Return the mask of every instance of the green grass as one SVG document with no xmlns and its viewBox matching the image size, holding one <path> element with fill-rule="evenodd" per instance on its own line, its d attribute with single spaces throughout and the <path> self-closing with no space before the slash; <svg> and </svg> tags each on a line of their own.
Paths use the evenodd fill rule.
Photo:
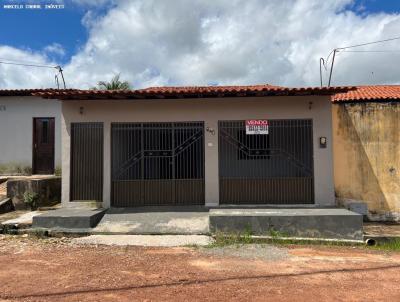
<svg viewBox="0 0 400 302">
<path fill-rule="evenodd" d="M 391 251 L 400 251 L 400 239 L 392 239 L 390 240 L 379 242 L 374 246 L 372 246 L 368 247 L 368 248 L 380 250 Z"/>
<path fill-rule="evenodd" d="M 228 234 L 218 233 L 214 235 L 215 241 L 207 247 L 213 248 L 214 247 L 222 247 L 227 246 L 234 245 L 238 246 L 246 244 L 266 244 L 283 245 L 281 246 L 290 245 L 313 245 L 336 246 L 361 246 L 364 244 L 350 243 L 352 242 L 335 241 L 313 240 L 299 240 L 288 238 L 284 238 L 288 236 L 282 236 L 274 232 L 273 232 L 268 235 L 271 238 L 255 238 L 248 234 L 242 234 L 238 233 L 234 234 Z"/>
<path fill-rule="evenodd" d="M 30 166 L 20 163 L 9 163 L 5 164 L 0 164 L 0 175 L 30 175 L 32 174 L 32 170 Z"/>
<path fill-rule="evenodd" d="M 239 246 L 239 245 L 255 243 L 251 236 L 245 236 L 238 233 L 236 234 L 228 234 L 217 233 L 214 237 L 215 241 L 206 247 L 214 248 L 215 247 L 222 247 L 226 246 L 235 245 Z"/>
<path fill-rule="evenodd" d="M 222 247 L 232 245 L 241 245 L 246 244 L 257 243 L 257 239 L 256 239 L 251 236 L 253 235 L 252 231 L 250 227 L 246 227 L 244 232 L 242 233 L 235 233 L 225 234 L 227 233 L 218 232 L 213 236 L 215 241 L 211 244 L 207 246 L 211 248 L 214 247 Z"/>
<path fill-rule="evenodd" d="M 293 241 L 289 239 L 285 240 L 284 238 L 289 236 L 286 234 L 272 229 L 266 235 L 271 238 L 258 238 L 253 236 L 254 234 L 250 226 L 247 226 L 243 233 L 237 232 L 239 233 L 223 233 L 217 232 L 214 237 L 215 242 L 210 245 L 210 247 L 221 247 L 231 245 L 237 245 L 237 246 L 245 244 L 250 244 L 273 243 L 278 243 L 283 244 L 285 241 L 288 245 Z"/>
<path fill-rule="evenodd" d="M 243 233 L 232 233 L 228 234 L 224 233 L 216 233 L 214 236 L 215 241 L 206 247 L 212 248 L 236 245 L 238 247 L 245 244 L 271 244 L 284 246 L 293 245 L 312 245 L 329 246 L 356 247 L 374 250 L 391 251 L 400 251 L 400 239 L 395 239 L 383 241 L 378 241 L 375 246 L 368 246 L 362 243 L 358 243 L 342 241 L 307 240 L 299 240 L 288 238 L 284 238 L 288 236 L 275 231 L 270 231 L 268 235 L 271 238 L 254 238 L 249 230 L 247 230 Z"/>
</svg>

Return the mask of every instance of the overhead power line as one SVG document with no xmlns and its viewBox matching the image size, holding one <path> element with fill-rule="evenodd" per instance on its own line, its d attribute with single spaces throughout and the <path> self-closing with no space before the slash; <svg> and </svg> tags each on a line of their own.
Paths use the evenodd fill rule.
<svg viewBox="0 0 400 302">
<path fill-rule="evenodd" d="M 339 47 L 332 50 L 328 55 L 326 59 L 320 58 L 320 78 L 321 86 L 323 85 L 322 74 L 322 65 L 326 71 L 327 69 L 327 65 L 329 61 L 329 59 L 332 55 L 332 60 L 331 65 L 330 72 L 329 76 L 328 87 L 330 87 L 332 76 L 333 70 L 336 54 L 340 52 L 369 53 L 383 53 L 396 52 L 400 52 L 400 50 L 365 50 L 345 50 L 348 49 L 355 48 L 370 45 L 381 43 L 383 43 L 391 41 L 400 40 L 400 36 L 397 37 L 375 41 L 364 43 L 347 46 L 343 47 Z"/>
<path fill-rule="evenodd" d="M 375 44 L 391 41 L 396 40 L 400 40 L 400 35 L 399 37 L 389 38 L 390 39 L 381 40 L 370 42 L 354 45 L 343 47 L 337 48 L 335 48 L 339 50 L 344 49 L 353 48 L 363 46 Z"/>
<path fill-rule="evenodd" d="M 17 66 L 30 67 L 46 68 L 55 69 L 57 70 L 59 75 L 61 75 L 63 83 L 64 89 L 66 89 L 66 85 L 63 73 L 63 69 L 59 65 L 55 66 L 39 64 L 40 63 L 21 62 L 8 60 L 0 59 L 0 64 L 13 65 Z M 55 76 L 55 80 L 58 87 L 59 89 L 58 77 L 57 73 Z"/>
<path fill-rule="evenodd" d="M 400 50 L 344 50 L 339 52 L 340 53 L 372 53 L 389 53 L 400 52 Z"/>
<path fill-rule="evenodd" d="M 21 66 L 33 67 L 48 68 L 57 68 L 54 66 L 40 65 L 32 64 L 18 63 L 10 62 L 0 61 L 0 64 L 14 65 Z"/>
</svg>

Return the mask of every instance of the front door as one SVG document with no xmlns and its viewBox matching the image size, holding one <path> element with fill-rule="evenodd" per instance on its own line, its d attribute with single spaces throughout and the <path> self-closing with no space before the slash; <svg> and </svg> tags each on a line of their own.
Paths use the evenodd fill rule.
<svg viewBox="0 0 400 302">
<path fill-rule="evenodd" d="M 71 123 L 71 142 L 70 173 L 70 201 L 93 200 L 99 201 L 103 200 L 103 177 L 104 155 L 104 136 L 103 123 L 97 122 L 88 122 L 84 123 Z"/>
<path fill-rule="evenodd" d="M 33 174 L 54 174 L 54 165 L 55 157 L 54 159 L 55 139 L 55 122 L 54 118 L 34 118 L 33 123 Z"/>
</svg>

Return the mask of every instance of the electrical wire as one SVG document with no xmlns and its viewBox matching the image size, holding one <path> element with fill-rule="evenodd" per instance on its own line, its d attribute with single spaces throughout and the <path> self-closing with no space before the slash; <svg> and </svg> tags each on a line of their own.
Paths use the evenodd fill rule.
<svg viewBox="0 0 400 302">
<path fill-rule="evenodd" d="M 48 68 L 57 68 L 57 66 L 42 65 L 36 64 L 30 64 L 22 63 L 12 62 L 0 61 L 0 64 L 14 65 L 21 66 L 31 67 Z"/>
<path fill-rule="evenodd" d="M 353 48 L 363 46 L 374 44 L 386 42 L 396 40 L 400 40 L 400 36 L 398 37 L 396 37 L 388 39 L 376 41 L 364 43 L 362 44 L 352 45 L 350 46 L 335 48 L 339 50 L 344 49 Z"/>
<path fill-rule="evenodd" d="M 342 47 L 339 47 L 332 50 L 328 55 L 324 61 L 324 62 L 323 66 L 325 70 L 327 70 L 327 66 L 329 63 L 329 59 L 336 50 L 337 53 L 342 52 L 385 52 L 387 51 L 347 51 L 344 49 L 354 48 L 369 45 L 375 44 L 392 41 L 396 40 L 400 40 L 400 36 L 398 37 L 396 37 L 388 39 L 381 40 L 370 42 L 359 44 Z"/>
<path fill-rule="evenodd" d="M 329 54 L 325 60 L 325 63 L 324 65 L 326 68 L 325 64 L 327 64 L 329 63 L 329 59 L 332 54 L 334 53 L 335 49 L 333 49 Z"/>
<path fill-rule="evenodd" d="M 400 52 L 400 50 L 348 50 L 349 51 L 345 50 L 337 52 L 340 53 L 344 53 L 342 52 L 351 53 L 387 53 Z"/>
<path fill-rule="evenodd" d="M 370 42 L 342 47 L 334 48 L 328 55 L 324 61 L 323 58 L 320 58 L 320 69 L 321 87 L 322 85 L 322 74 L 321 63 L 326 72 L 327 70 L 327 65 L 329 64 L 329 60 L 333 53 L 333 60 L 334 60 L 336 54 L 338 54 L 344 52 L 365 53 L 379 53 L 400 52 L 400 50 L 389 51 L 387 50 L 361 50 L 357 51 L 345 50 L 348 49 L 370 45 L 387 42 L 396 40 L 400 40 L 400 36 L 392 38 L 386 39 Z M 328 86 L 330 86 L 333 68 L 334 61 L 333 61 L 331 67 Z"/>
<path fill-rule="evenodd" d="M 21 62 L 9 60 L 1 58 L 0 59 L 0 64 L 12 65 L 28 67 L 48 68 L 54 69 L 58 70 L 58 74 L 55 75 L 56 79 L 56 84 L 58 87 L 59 89 L 58 75 L 61 75 L 63 83 L 64 89 L 66 89 L 65 78 L 64 80 L 63 70 L 60 65 L 55 66 L 45 65 L 37 63 L 27 62 Z"/>
</svg>

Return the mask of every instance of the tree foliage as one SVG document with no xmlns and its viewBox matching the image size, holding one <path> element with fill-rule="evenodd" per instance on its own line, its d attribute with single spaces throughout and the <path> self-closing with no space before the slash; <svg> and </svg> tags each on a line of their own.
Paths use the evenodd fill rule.
<svg viewBox="0 0 400 302">
<path fill-rule="evenodd" d="M 94 89 L 107 90 L 124 90 L 131 89 L 131 88 L 130 84 L 126 81 L 121 81 L 120 78 L 120 74 L 116 74 L 109 82 L 103 81 L 99 81 L 96 88 Z"/>
</svg>

